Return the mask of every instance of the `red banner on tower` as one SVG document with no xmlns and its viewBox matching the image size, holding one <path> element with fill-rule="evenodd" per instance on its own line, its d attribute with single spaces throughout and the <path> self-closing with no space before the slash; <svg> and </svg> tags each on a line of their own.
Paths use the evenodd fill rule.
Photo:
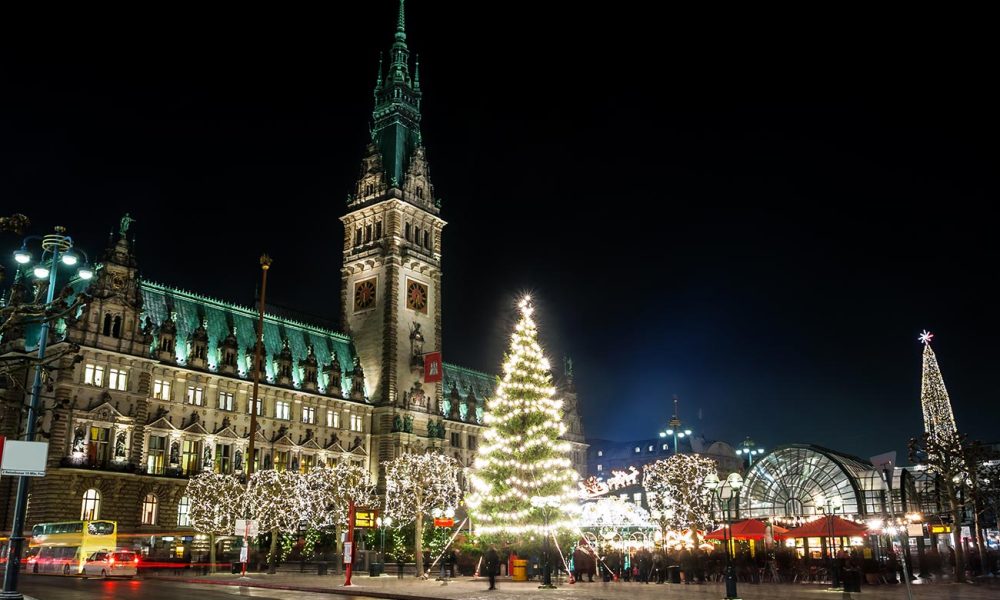
<svg viewBox="0 0 1000 600">
<path fill-rule="evenodd" d="M 424 383 L 430 383 L 442 381 L 443 373 L 441 352 L 432 352 L 424 355 Z"/>
</svg>

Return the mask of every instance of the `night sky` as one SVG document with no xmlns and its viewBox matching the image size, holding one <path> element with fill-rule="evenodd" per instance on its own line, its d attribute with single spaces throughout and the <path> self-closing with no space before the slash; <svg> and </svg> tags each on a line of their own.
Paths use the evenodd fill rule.
<svg viewBox="0 0 1000 600">
<path fill-rule="evenodd" d="M 519 293 L 534 294 L 544 346 L 553 361 L 572 355 L 587 434 L 621 440 L 655 436 L 671 415 L 670 395 L 679 394 L 684 423 L 711 438 L 737 442 L 749 434 L 761 445 L 808 441 L 864 457 L 904 447 L 921 429 L 919 331 L 930 328 L 960 429 L 987 441 L 1000 440 L 997 390 L 996 240 L 996 102 L 985 48 L 916 31 L 902 38 L 903 24 L 818 33 L 810 20 L 788 30 L 774 23 L 720 23 L 712 16 L 662 15 L 659 3 L 617 15 L 568 5 L 547 15 L 534 3 L 491 5 L 410 2 L 407 41 L 421 59 L 423 133 L 446 228 L 444 242 L 444 354 L 447 361 L 490 372 L 498 370 Z M 274 303 L 338 322 L 343 213 L 366 144 L 378 54 L 391 46 L 395 5 L 387 0 L 355 6 L 352 14 L 270 14 L 150 17 L 123 28 L 95 24 L 83 34 L 21 46 L 0 59 L 0 208 L 29 215 L 36 235 L 62 223 L 89 254 L 98 256 L 123 212 L 132 213 L 143 277 L 234 302 L 252 304 L 262 250 L 275 258 L 267 292 Z M 19 241 L 4 235 L 4 254 Z"/>
</svg>

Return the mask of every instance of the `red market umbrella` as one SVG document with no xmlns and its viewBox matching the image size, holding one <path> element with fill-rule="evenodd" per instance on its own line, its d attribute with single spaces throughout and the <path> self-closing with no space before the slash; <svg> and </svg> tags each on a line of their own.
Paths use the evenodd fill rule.
<svg viewBox="0 0 1000 600">
<path fill-rule="evenodd" d="M 830 516 L 811 521 L 782 535 L 783 538 L 831 537 L 851 537 L 867 535 L 867 526 L 836 516 Z"/>
<path fill-rule="evenodd" d="M 766 539 L 768 525 L 762 521 L 754 519 L 742 520 L 731 525 L 729 535 L 731 539 L 744 540 L 762 540 Z M 727 539 L 724 526 L 705 535 L 705 539 L 722 540 Z M 777 538 L 781 535 L 785 534 L 788 530 L 778 526 L 773 526 L 773 534 Z"/>
</svg>

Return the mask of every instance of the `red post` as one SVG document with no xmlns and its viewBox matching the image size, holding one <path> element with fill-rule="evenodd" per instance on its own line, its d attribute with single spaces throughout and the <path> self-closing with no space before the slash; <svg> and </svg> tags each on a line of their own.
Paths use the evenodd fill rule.
<svg viewBox="0 0 1000 600">
<path fill-rule="evenodd" d="M 351 581 L 354 558 L 354 547 L 353 540 L 355 516 L 355 505 L 353 499 L 349 503 L 348 526 L 348 538 L 347 543 L 349 546 L 349 561 L 346 568 L 346 578 L 344 586 L 352 586 Z"/>
</svg>

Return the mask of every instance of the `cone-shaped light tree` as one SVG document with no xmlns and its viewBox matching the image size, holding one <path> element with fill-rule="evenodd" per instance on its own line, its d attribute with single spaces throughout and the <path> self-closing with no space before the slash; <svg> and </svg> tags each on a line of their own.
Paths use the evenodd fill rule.
<svg viewBox="0 0 1000 600">
<path fill-rule="evenodd" d="M 540 347 L 530 298 L 526 297 L 519 302 L 520 318 L 511 337 L 510 348 L 503 365 L 503 376 L 498 383 L 495 397 L 487 403 L 484 420 L 487 427 L 475 461 L 475 472 L 470 476 L 474 492 L 466 499 L 478 534 L 485 535 L 504 534 L 514 536 L 538 534 L 548 539 L 548 531 L 576 529 L 576 518 L 579 511 L 577 485 L 578 475 L 572 467 L 569 443 L 558 438 L 565 432 L 561 400 L 555 398 L 549 364 Z"/>
<path fill-rule="evenodd" d="M 918 338 L 924 345 L 921 385 L 921 399 L 925 428 L 923 437 L 910 439 L 911 460 L 925 464 L 930 471 L 938 475 L 938 489 L 943 492 L 953 523 L 960 523 L 962 518 L 963 498 L 962 488 L 969 477 L 968 468 L 964 459 L 965 436 L 957 431 L 950 400 L 936 356 L 930 345 L 933 334 L 925 330 Z M 954 526 L 952 534 L 955 553 L 956 581 L 965 581 L 965 556 L 958 526 Z"/>
</svg>

